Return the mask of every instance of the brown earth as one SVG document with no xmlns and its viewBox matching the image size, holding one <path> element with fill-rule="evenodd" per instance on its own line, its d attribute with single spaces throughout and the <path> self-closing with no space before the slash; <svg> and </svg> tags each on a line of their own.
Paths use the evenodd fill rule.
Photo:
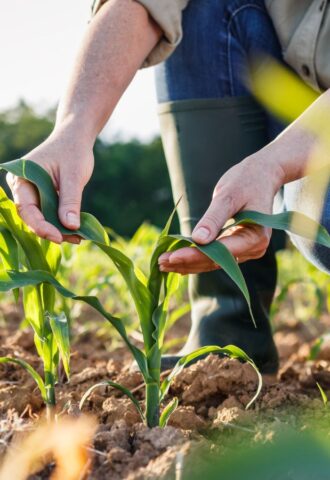
<svg viewBox="0 0 330 480">
<path fill-rule="evenodd" d="M 144 426 L 131 402 L 119 392 L 107 387 L 99 387 L 86 402 L 83 411 L 96 416 L 99 424 L 91 449 L 92 461 L 87 479 L 100 480 L 105 478 L 134 480 L 151 479 L 175 479 L 175 473 L 189 452 L 200 451 L 202 445 L 207 449 L 218 448 L 220 438 L 221 452 L 226 453 L 227 437 L 237 433 L 238 439 L 247 437 L 253 442 L 265 442 L 271 440 L 283 425 L 299 423 L 299 412 L 304 411 L 304 420 L 324 415 L 323 406 L 316 382 L 320 384 L 325 391 L 330 390 L 330 339 L 324 341 L 315 359 L 308 359 L 316 337 L 329 330 L 330 318 L 325 315 L 317 323 L 303 324 L 292 322 L 291 326 L 283 326 L 274 334 L 281 358 L 281 367 L 277 377 L 265 379 L 261 395 L 249 411 L 245 408 L 255 393 L 257 385 L 257 377 L 251 366 L 238 361 L 211 355 L 186 369 L 174 380 L 166 402 L 175 396 L 179 399 L 179 406 L 165 429 L 156 428 L 151 430 Z M 72 362 L 72 375 L 69 384 L 63 380 L 57 387 L 58 408 L 64 415 L 77 416 L 81 415 L 78 405 L 83 394 L 89 387 L 102 380 L 110 379 L 126 386 L 143 402 L 144 396 L 141 374 L 129 370 L 131 360 L 125 349 L 121 348 L 109 353 L 102 342 L 87 334 L 73 345 Z M 43 415 L 43 405 L 34 383 L 26 372 L 15 365 L 5 364 L 0 366 L 0 454 L 4 455 L 13 438 L 34 427 L 35 421 Z M 18 316 L 16 307 L 5 312 L 6 323 L 0 330 L 0 356 L 15 356 L 27 360 L 41 373 L 39 360 L 34 351 L 33 336 L 29 330 L 16 330 Z M 36 480 L 50 478 L 51 466 L 29 478 Z"/>
</svg>

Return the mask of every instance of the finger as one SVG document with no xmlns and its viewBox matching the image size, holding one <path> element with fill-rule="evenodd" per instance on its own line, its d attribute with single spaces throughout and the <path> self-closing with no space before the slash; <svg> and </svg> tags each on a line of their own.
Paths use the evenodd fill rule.
<svg viewBox="0 0 330 480">
<path fill-rule="evenodd" d="M 167 252 L 163 253 L 163 254 L 159 256 L 158 260 L 158 264 L 163 264 L 168 263 L 169 259 L 169 257 L 173 254 L 170 252 Z"/>
<path fill-rule="evenodd" d="M 193 266 L 189 267 L 190 266 L 184 266 L 180 267 L 176 266 L 165 267 L 161 266 L 160 271 L 164 273 L 178 273 L 184 275 L 189 274 L 193 274 L 204 273 L 220 269 L 219 265 L 213 264 L 211 267 L 210 265 L 204 266 L 196 266 L 198 267 Z"/>
<path fill-rule="evenodd" d="M 168 260 L 171 265 L 188 264 L 188 265 L 201 263 L 205 263 L 205 260 L 209 258 L 196 248 L 184 247 L 174 252 L 170 255 Z"/>
<path fill-rule="evenodd" d="M 232 235 L 220 237 L 219 241 L 225 245 L 232 254 L 235 257 L 239 259 L 244 258 L 251 259 L 256 258 L 260 258 L 266 250 L 269 244 L 271 234 L 271 230 L 261 227 L 244 227 L 238 228 Z"/>
<path fill-rule="evenodd" d="M 250 260 L 256 260 L 261 258 L 265 255 L 266 251 L 267 250 L 259 250 L 261 251 L 256 251 L 247 256 L 238 257 L 237 259 L 236 259 L 238 263 L 243 263 Z"/>
<path fill-rule="evenodd" d="M 234 198 L 231 193 L 226 193 L 224 189 L 223 189 L 216 193 L 209 207 L 202 218 L 196 226 L 192 234 L 192 239 L 196 242 L 202 244 L 207 244 L 216 238 L 224 224 L 234 215 L 239 208 L 235 208 Z"/>
<path fill-rule="evenodd" d="M 31 183 L 13 176 L 11 177 L 7 176 L 7 180 L 13 194 L 13 198 L 18 212 L 24 223 L 28 225 L 34 233 L 42 238 L 45 238 L 56 243 L 60 243 L 64 239 L 58 229 L 48 222 L 45 219 L 39 208 L 39 198 L 35 187 Z"/>
<path fill-rule="evenodd" d="M 82 238 L 77 235 L 64 235 L 63 237 L 65 242 L 75 244 L 77 245 L 81 243 Z"/>
<path fill-rule="evenodd" d="M 74 175 L 76 172 L 65 172 L 61 174 L 59 189 L 59 217 L 62 224 L 68 229 L 75 230 L 80 227 L 80 213 L 82 194 L 83 187 Z"/>
</svg>

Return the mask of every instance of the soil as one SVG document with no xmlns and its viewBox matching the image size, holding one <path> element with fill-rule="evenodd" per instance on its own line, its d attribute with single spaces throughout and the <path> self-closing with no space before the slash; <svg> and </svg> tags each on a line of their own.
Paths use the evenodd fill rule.
<svg viewBox="0 0 330 480">
<path fill-rule="evenodd" d="M 250 410 L 245 408 L 256 391 L 257 379 L 252 367 L 238 361 L 212 355 L 187 368 L 174 380 L 166 402 L 175 396 L 179 399 L 179 406 L 165 429 L 157 428 L 150 430 L 142 424 L 138 414 L 130 401 L 112 388 L 102 386 L 93 392 L 83 408 L 83 412 L 96 417 L 98 425 L 90 450 L 91 460 L 86 477 L 90 480 L 100 480 L 105 478 L 134 480 L 151 479 L 177 479 L 180 466 L 189 453 L 193 455 L 203 447 L 210 450 L 221 443 L 223 454 L 229 447 L 229 439 L 236 435 L 238 440 L 248 438 L 252 443 L 271 441 L 283 425 L 298 425 L 301 417 L 306 428 L 311 420 L 326 414 L 316 382 L 327 392 L 330 387 L 330 338 L 326 337 L 314 359 L 309 358 L 317 337 L 329 331 L 330 317 L 325 315 L 320 319 L 303 324 L 294 321 L 283 323 L 276 329 L 275 340 L 280 354 L 281 366 L 277 376 L 265 378 L 261 394 Z M 125 348 L 118 348 L 110 352 L 105 348 L 104 343 L 91 334 L 86 333 L 73 347 L 72 360 L 72 374 L 69 384 L 63 377 L 57 388 L 58 407 L 64 416 L 78 417 L 82 414 L 78 407 L 81 397 L 90 386 L 105 379 L 110 379 L 124 385 L 135 393 L 143 404 L 144 396 L 141 374 L 130 369 L 131 359 Z M 0 366 L 0 454 L 4 456 L 12 440 L 32 429 L 43 415 L 43 404 L 33 381 L 27 373 L 16 365 L 4 364 Z M 41 373 L 40 362 L 34 351 L 33 335 L 30 330 L 16 330 L 20 317 L 19 306 L 8 306 L 2 312 L 5 321 L 0 329 L 0 356 L 15 356 L 27 360 Z M 54 468 L 50 462 L 45 468 L 29 478 L 36 480 L 49 479 Z"/>
</svg>

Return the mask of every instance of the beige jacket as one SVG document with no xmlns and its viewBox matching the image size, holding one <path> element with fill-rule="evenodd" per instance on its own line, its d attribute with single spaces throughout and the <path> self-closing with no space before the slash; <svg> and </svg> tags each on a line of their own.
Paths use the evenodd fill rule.
<svg viewBox="0 0 330 480">
<path fill-rule="evenodd" d="M 284 59 L 305 81 L 315 89 L 319 91 L 330 87 L 330 0 L 264 0 L 273 22 L 283 49 Z M 146 7 L 150 14 L 163 30 L 164 37 L 150 54 L 146 61 L 144 66 L 154 65 L 166 59 L 175 49 L 182 37 L 182 31 L 181 24 L 182 12 L 188 4 L 190 0 L 136 0 Z M 95 0 L 92 9 L 94 15 L 106 0 Z"/>
</svg>

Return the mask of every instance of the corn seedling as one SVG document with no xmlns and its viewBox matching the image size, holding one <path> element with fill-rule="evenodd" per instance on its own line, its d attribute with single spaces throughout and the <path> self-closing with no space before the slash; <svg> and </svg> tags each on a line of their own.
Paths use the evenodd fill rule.
<svg viewBox="0 0 330 480">
<path fill-rule="evenodd" d="M 28 281 L 22 284 L 23 296 L 23 304 L 26 323 L 30 324 L 34 332 L 34 338 L 36 349 L 43 363 L 44 378 L 26 362 L 18 358 L 0 357 L 0 363 L 15 363 L 27 370 L 33 377 L 47 406 L 47 415 L 52 416 L 52 410 L 55 405 L 55 385 L 60 358 L 68 377 L 70 372 L 69 365 L 70 347 L 68 322 L 63 312 L 58 314 L 55 311 L 55 289 L 51 284 L 42 282 L 31 286 Z M 0 193 L 0 254 L 2 262 L 2 276 L 7 270 L 22 271 L 26 276 L 38 269 L 47 272 L 51 275 L 56 275 L 61 258 L 60 247 L 47 241 L 39 239 L 26 227 L 17 214 L 15 206 L 6 196 L 1 188 Z M 18 290 L 14 289 L 15 298 L 18 299 Z M 1 290 L 7 290 L 3 283 Z"/>
<path fill-rule="evenodd" d="M 76 233 L 86 240 L 90 240 L 110 258 L 124 279 L 133 300 L 141 326 L 144 346 L 143 350 L 136 347 L 130 340 L 123 322 L 105 310 L 97 297 L 90 295 L 77 295 L 66 288 L 56 279 L 56 272 L 44 265 L 37 264 L 28 269 L 18 269 L 18 263 L 7 265 L 0 275 L 0 291 L 7 291 L 27 287 L 47 292 L 51 288 L 49 295 L 54 296 L 54 289 L 62 296 L 86 303 L 103 315 L 113 326 L 120 335 L 135 359 L 145 382 L 146 406 L 143 412 L 138 401 L 128 389 L 113 382 L 102 382 L 110 386 L 118 389 L 131 399 L 145 423 L 150 427 L 165 426 L 171 414 L 177 406 L 176 398 L 160 413 L 160 407 L 176 375 L 191 361 L 203 355 L 214 352 L 247 362 L 255 369 L 259 380 L 257 392 L 249 405 L 254 401 L 261 389 L 261 377 L 253 361 L 238 347 L 230 345 L 224 347 L 214 346 L 203 347 L 181 358 L 167 378 L 161 382 L 160 377 L 161 358 L 170 300 L 178 286 L 179 276 L 173 273 L 160 273 L 158 266 L 158 256 L 165 251 L 173 251 L 184 246 L 193 246 L 197 248 L 221 267 L 239 287 L 250 308 L 252 321 L 254 321 L 250 305 L 250 296 L 243 276 L 237 262 L 225 246 L 218 241 L 205 246 L 194 244 L 190 238 L 168 234 L 174 211 L 157 241 L 150 262 L 150 269 L 148 277 L 121 251 L 111 245 L 106 231 L 91 214 L 81 213 L 81 227 Z M 57 213 L 58 207 L 58 198 L 50 177 L 39 165 L 27 160 L 15 160 L 1 166 L 6 170 L 35 184 L 39 191 L 41 208 L 46 219 L 53 224 L 63 233 L 71 233 L 60 224 Z M 292 211 L 277 215 L 267 215 L 256 212 L 241 212 L 234 219 L 232 224 L 227 228 L 244 223 L 251 223 L 273 228 L 289 230 L 296 234 L 313 239 L 311 232 L 317 232 L 315 241 L 330 248 L 330 236 L 326 230 L 308 217 L 300 214 L 300 221 L 291 226 Z M 81 404 L 84 402 L 96 385 L 84 395 Z M 9 204 L 14 207 L 7 198 Z"/>
</svg>

